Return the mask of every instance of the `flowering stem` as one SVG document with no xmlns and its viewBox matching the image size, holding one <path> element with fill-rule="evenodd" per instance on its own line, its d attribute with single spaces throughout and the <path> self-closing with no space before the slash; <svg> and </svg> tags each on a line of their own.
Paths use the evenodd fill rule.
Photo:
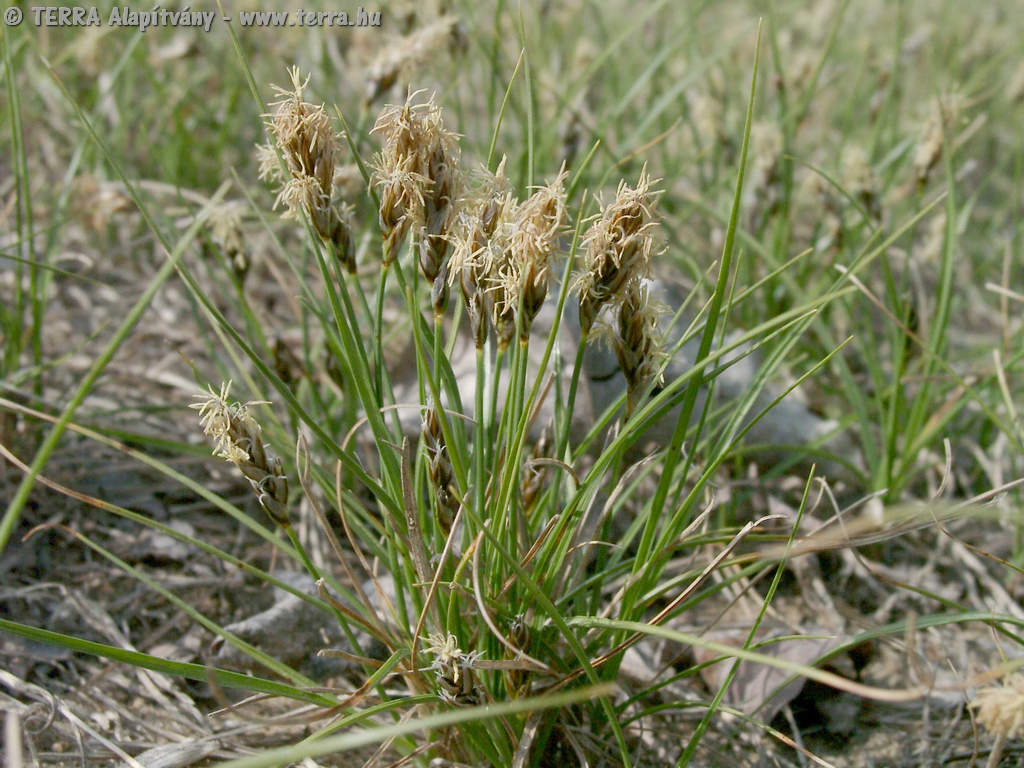
<svg viewBox="0 0 1024 768">
<path fill-rule="evenodd" d="M 322 576 L 316 567 L 300 542 L 293 528 L 289 522 L 280 526 L 286 534 L 293 547 L 298 554 L 304 566 L 307 570 L 314 580 L 319 580 Z"/>
<path fill-rule="evenodd" d="M 513 382 L 514 386 L 511 417 L 509 421 L 509 471 L 506 478 L 507 488 L 503 508 L 509 510 L 510 528 L 509 537 L 511 552 L 525 551 L 526 543 L 525 524 L 519 509 L 517 496 L 519 488 L 522 449 L 528 428 L 528 415 L 524 410 L 525 379 L 528 365 L 528 340 L 518 342 L 518 361 Z M 517 550 L 514 546 L 517 535 L 521 549 Z M 520 412 L 524 418 L 519 419 Z"/>
<path fill-rule="evenodd" d="M 474 419 L 475 423 L 473 453 L 474 465 L 473 485 L 474 493 L 474 508 L 476 513 L 480 518 L 484 518 L 484 505 L 485 493 L 484 482 L 485 448 L 488 442 L 486 437 L 488 429 L 484 412 L 485 356 L 483 348 L 477 347 L 476 352 L 476 376 L 474 402 Z"/>
<path fill-rule="evenodd" d="M 501 536 L 507 522 L 506 489 L 512 469 L 512 443 L 510 438 L 512 414 L 516 407 L 514 401 L 515 378 L 518 365 L 519 350 L 517 345 L 512 351 L 509 363 L 508 378 L 504 401 L 493 442 L 497 452 L 494 458 L 495 485 L 493 498 L 496 517 L 497 536 L 507 546 L 509 541 Z M 492 399 L 494 406 L 493 415 L 497 418 L 497 394 L 500 387 L 501 367 L 500 362 L 501 356 L 508 353 L 499 351 L 499 365 L 496 370 L 496 378 L 492 385 Z M 499 462 L 501 471 L 499 476 Z"/>
<path fill-rule="evenodd" d="M 441 389 L 440 384 L 441 375 L 440 373 L 443 351 L 442 346 L 443 318 L 442 314 L 434 313 L 434 322 L 432 372 L 432 388 L 439 394 Z M 437 408 L 442 408 L 440 400 L 436 398 Z"/>
<path fill-rule="evenodd" d="M 497 447 L 496 421 L 500 383 L 504 361 L 507 350 L 498 348 L 496 359 L 491 370 L 491 376 L 487 382 L 491 389 L 491 397 L 487 423 L 489 435 L 488 443 L 492 451 L 492 463 L 496 460 Z"/>
<path fill-rule="evenodd" d="M 383 350 L 383 308 L 385 297 L 387 279 L 390 265 L 384 260 L 381 272 L 378 287 L 376 302 L 375 325 L 376 346 L 375 357 L 375 390 L 378 398 L 383 404 L 384 357 Z M 382 245 L 382 249 L 386 249 L 386 245 Z"/>
<path fill-rule="evenodd" d="M 572 421 L 586 346 L 589 336 L 589 332 L 581 332 L 576 353 L 569 391 L 563 415 L 565 421 L 560 427 L 556 449 L 555 456 L 564 460 L 571 465 L 572 461 L 571 454 L 566 454 L 571 428 Z"/>
<path fill-rule="evenodd" d="M 441 392 L 441 380 L 444 376 L 444 369 L 439 359 L 435 357 L 433 375 L 428 375 L 424 350 L 424 343 L 429 342 L 432 348 L 437 348 L 433 338 L 423 339 L 426 333 L 436 338 L 437 333 L 432 333 L 430 327 L 424 320 L 421 315 L 413 286 L 408 284 L 399 260 L 393 262 L 398 283 L 406 299 L 413 325 L 413 337 L 421 390 L 420 397 L 425 398 L 427 392 L 422 389 L 425 379 L 430 389 L 429 393 L 434 402 L 442 434 L 449 449 L 449 454 L 456 480 L 457 489 L 461 495 L 465 491 L 467 478 L 463 456 L 459 443 L 454 441 L 451 427 L 446 410 L 442 405 Z"/>
</svg>

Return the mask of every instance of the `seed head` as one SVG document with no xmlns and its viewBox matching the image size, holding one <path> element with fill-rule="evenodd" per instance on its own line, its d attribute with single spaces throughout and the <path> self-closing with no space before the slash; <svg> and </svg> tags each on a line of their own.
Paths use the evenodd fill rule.
<svg viewBox="0 0 1024 768">
<path fill-rule="evenodd" d="M 708 90 L 694 90 L 687 93 L 687 99 L 690 118 L 692 119 L 700 147 L 705 148 L 711 147 L 722 138 L 724 118 L 722 101 Z"/>
<path fill-rule="evenodd" d="M 657 331 L 658 318 L 665 310 L 650 299 L 648 285 L 636 279 L 627 285 L 619 309 L 618 328 L 613 344 L 619 364 L 627 382 L 627 416 L 631 414 L 647 386 L 659 372 L 664 358 L 661 334 Z"/>
<path fill-rule="evenodd" d="M 213 238 L 221 247 L 234 273 L 239 280 L 243 282 L 251 265 L 246 252 L 244 236 L 242 230 L 242 213 L 245 207 L 236 200 L 219 204 L 212 212 L 209 219 L 210 231 Z"/>
<path fill-rule="evenodd" d="M 386 166 L 382 164 L 374 173 L 373 182 L 378 189 L 380 198 L 379 221 L 386 245 L 384 258 L 387 265 L 393 259 L 399 244 L 408 231 L 411 222 L 424 207 L 423 189 L 430 180 L 412 170 L 416 165 L 416 159 L 413 155 L 395 159 Z"/>
<path fill-rule="evenodd" d="M 977 719 L 991 734 L 1008 738 L 1017 738 L 1024 730 L 1024 674 L 1015 674 L 1008 677 L 1000 686 L 985 688 L 978 691 L 970 706 L 977 710 Z"/>
<path fill-rule="evenodd" d="M 285 204 L 288 217 L 299 218 L 304 210 L 321 238 L 332 246 L 336 255 L 351 273 L 355 271 L 355 261 L 350 228 L 346 220 L 331 203 L 336 160 L 340 147 L 323 105 L 316 106 L 303 100 L 303 94 L 309 82 L 308 76 L 303 80 L 297 66 L 289 70 L 292 82 L 292 89 L 274 88 L 281 98 L 271 104 L 275 111 L 268 117 L 268 126 L 287 169 L 287 178 L 282 174 L 273 149 L 266 146 L 258 150 L 261 177 L 283 182 L 275 204 Z"/>
<path fill-rule="evenodd" d="M 427 468 L 437 503 L 439 517 L 438 521 L 445 534 L 449 532 L 458 508 L 458 502 L 450 490 L 454 480 L 453 469 L 441 428 L 436 409 L 428 406 L 424 413 L 421 433 L 428 462 Z"/>
<path fill-rule="evenodd" d="M 272 358 L 273 368 L 278 377 L 289 387 L 295 385 L 300 378 L 306 375 L 303 365 L 293 350 L 291 344 L 283 336 L 279 336 L 274 339 L 272 350 Z"/>
<path fill-rule="evenodd" d="M 750 189 L 763 208 L 769 208 L 774 200 L 779 180 L 779 170 L 783 152 L 784 138 L 780 129 L 776 123 L 771 121 L 758 121 L 752 125 L 750 137 L 751 173 Z"/>
<path fill-rule="evenodd" d="M 378 118 L 371 132 L 382 134 L 382 148 L 372 163 L 374 170 L 373 183 L 380 192 L 380 225 L 387 245 L 385 259 L 388 264 L 411 225 L 421 234 L 420 266 L 427 278 L 432 282 L 440 272 L 447 247 L 445 237 L 458 189 L 458 147 L 456 135 L 444 127 L 441 109 L 431 98 L 424 104 L 413 104 L 414 92 L 402 106 L 388 105 Z"/>
<path fill-rule="evenodd" d="M 276 141 L 291 175 L 296 178 L 309 176 L 317 179 L 324 193 L 329 193 L 333 177 L 336 156 L 339 150 L 339 145 L 323 105 L 317 106 L 302 100 L 310 79 L 309 75 L 303 80 L 297 66 L 288 70 L 292 83 L 291 89 L 273 86 L 280 98 L 270 105 L 276 108 L 269 117 L 268 126 Z"/>
<path fill-rule="evenodd" d="M 515 205 L 508 190 L 509 185 L 504 173 L 505 161 L 504 157 L 494 174 L 484 168 L 477 174 L 472 192 L 459 201 L 451 230 L 451 250 L 448 282 L 453 283 L 458 279 L 477 347 L 482 349 L 488 332 L 489 297 L 486 290 L 492 268 L 496 261 L 492 241 L 495 248 L 499 245 L 494 237 L 501 221 L 510 219 L 507 214 Z"/>
<path fill-rule="evenodd" d="M 463 654 L 458 645 L 458 638 L 453 634 L 449 633 L 445 635 L 439 634 L 429 635 L 427 644 L 424 649 L 426 653 L 434 657 L 434 666 L 441 667 L 454 667 Z M 457 681 L 458 672 L 457 668 L 454 672 Z"/>
<path fill-rule="evenodd" d="M 922 186 L 926 183 L 931 172 L 941 159 L 945 134 L 958 120 L 963 107 L 962 98 L 954 92 L 939 96 L 930 106 L 927 118 L 922 126 L 919 139 L 914 154 L 914 169 L 918 185 Z"/>
<path fill-rule="evenodd" d="M 444 270 L 448 244 L 447 235 L 454 215 L 455 205 L 461 180 L 458 171 L 458 148 L 452 136 L 441 128 L 433 133 L 431 144 L 426 154 L 426 176 L 431 182 L 424 196 L 424 221 L 420 236 L 420 268 L 427 280 L 433 283 L 435 297 L 434 308 L 436 313 L 443 313 L 443 302 L 447 295 L 447 279 L 437 280 Z"/>
<path fill-rule="evenodd" d="M 590 227 L 583 242 L 585 248 L 584 269 L 577 275 L 574 286 L 579 295 L 579 312 L 581 328 L 584 335 L 588 334 L 595 319 L 606 302 L 619 302 L 627 285 L 636 279 L 648 277 L 650 273 L 650 257 L 653 246 L 652 229 L 656 226 L 652 220 L 653 194 L 650 189 L 650 180 L 645 169 L 641 174 L 636 187 L 629 187 L 624 180 L 620 182 L 615 199 L 603 208 L 599 217 Z"/>
<path fill-rule="evenodd" d="M 206 435 L 214 439 L 214 455 L 235 464 L 250 482 L 262 507 L 278 525 L 288 525 L 288 487 L 281 460 L 266 450 L 261 438 L 261 428 L 249 412 L 249 406 L 263 404 L 267 401 L 231 402 L 229 396 L 231 381 L 223 383 L 219 393 L 210 388 L 208 392 L 195 395 L 201 401 L 188 406 L 199 411 L 201 427 Z"/>
<path fill-rule="evenodd" d="M 367 86 L 366 103 L 370 104 L 391 87 L 402 77 L 417 67 L 425 63 L 446 47 L 454 51 L 459 47 L 461 37 L 456 19 L 451 15 L 442 17 L 383 48 L 378 56 L 369 66 L 366 71 Z"/>
<path fill-rule="evenodd" d="M 442 698 L 455 705 L 470 705 L 480 703 L 483 694 L 476 682 L 474 666 L 481 656 L 480 652 L 464 653 L 458 646 L 458 640 L 453 633 L 430 635 L 424 651 L 435 658 L 430 668 L 436 672 Z"/>
<path fill-rule="evenodd" d="M 532 634 L 526 614 L 516 614 L 509 625 L 508 638 L 512 645 L 519 649 L 527 649 L 530 645 Z M 530 674 L 527 670 L 514 668 L 506 671 L 505 675 L 509 691 L 518 694 L 524 693 L 529 683 Z M 513 658 L 511 650 L 506 647 L 506 658 Z"/>
<path fill-rule="evenodd" d="M 862 204 L 870 214 L 876 218 L 880 217 L 879 198 L 879 192 L 880 186 L 878 178 L 870 164 L 867 154 L 862 147 L 853 145 L 847 148 L 842 154 L 841 173 L 842 183 L 847 192 Z"/>
<path fill-rule="evenodd" d="M 566 215 L 564 185 L 569 173 L 564 165 L 555 179 L 546 186 L 540 187 L 515 210 L 515 221 L 509 244 L 509 260 L 498 277 L 504 283 L 500 298 L 496 297 L 496 312 L 503 316 L 513 313 L 519 313 L 520 342 L 527 342 L 532 323 L 545 301 L 550 279 L 550 265 Z"/>
<path fill-rule="evenodd" d="M 282 184 L 285 180 L 285 175 L 280 162 L 277 152 L 272 144 L 256 144 L 255 149 L 258 167 L 258 175 L 260 179 L 275 184 Z"/>
</svg>

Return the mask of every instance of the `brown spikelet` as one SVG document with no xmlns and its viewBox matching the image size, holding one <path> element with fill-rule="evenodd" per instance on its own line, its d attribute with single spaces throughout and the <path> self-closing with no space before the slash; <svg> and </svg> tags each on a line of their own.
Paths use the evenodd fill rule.
<svg viewBox="0 0 1024 768">
<path fill-rule="evenodd" d="M 448 288 L 447 274 L 439 278 L 445 270 L 445 260 L 448 249 L 448 233 L 454 212 L 460 179 L 457 168 L 458 154 L 453 134 L 447 132 L 439 122 L 437 128 L 431 132 L 431 143 L 426 153 L 426 176 L 431 183 L 424 195 L 423 225 L 420 237 L 420 268 L 426 279 L 432 283 L 432 300 L 436 314 L 443 314 Z"/>
<path fill-rule="evenodd" d="M 631 281 L 649 276 L 653 239 L 651 231 L 655 224 L 652 220 L 653 195 L 649 176 L 644 168 L 635 187 L 628 186 L 624 181 L 620 182 L 615 199 L 603 208 L 599 217 L 590 227 L 583 242 L 585 248 L 584 269 L 576 276 L 574 288 L 578 291 L 580 324 L 584 336 L 589 333 L 594 320 L 606 303 L 620 301 L 625 288 Z"/>
<path fill-rule="evenodd" d="M 961 98 L 955 92 L 940 96 L 931 105 L 927 118 L 922 126 L 918 142 L 915 148 L 913 164 L 917 183 L 920 187 L 925 185 L 932 171 L 938 164 L 942 156 L 944 136 L 955 124 L 959 117 L 963 106 Z"/>
<path fill-rule="evenodd" d="M 548 458 L 552 448 L 552 430 L 549 424 L 544 429 L 531 450 L 529 459 L 524 466 L 521 484 L 520 495 L 525 509 L 529 510 L 543 488 L 549 469 L 542 464 L 535 463 L 537 459 Z"/>
<path fill-rule="evenodd" d="M 588 111 L 584 94 L 580 94 L 569 107 L 567 113 L 559 126 L 558 132 L 562 155 L 566 164 L 572 164 L 581 150 L 585 149 L 584 142 L 587 138 L 586 124 L 590 118 Z"/>
<path fill-rule="evenodd" d="M 371 132 L 382 135 L 382 148 L 373 161 L 373 184 L 378 188 L 380 199 L 380 227 L 385 240 L 385 264 L 393 259 L 398 245 L 412 226 L 421 236 L 420 267 L 428 281 L 433 282 L 441 271 L 447 248 L 446 236 L 458 188 L 458 146 L 456 136 L 445 128 L 440 107 L 431 99 L 419 105 L 413 101 L 417 94 L 410 94 L 403 106 L 388 105 L 378 118 Z"/>
<path fill-rule="evenodd" d="M 428 180 L 411 169 L 415 167 L 416 159 L 413 155 L 393 159 L 385 165 L 383 161 L 374 173 L 373 183 L 378 189 L 380 198 L 379 221 L 385 245 L 384 258 L 385 265 L 390 264 L 396 254 L 398 246 L 407 233 L 411 222 L 424 204 L 422 189 Z"/>
<path fill-rule="evenodd" d="M 455 17 L 446 15 L 427 25 L 383 47 L 380 53 L 366 69 L 366 105 L 371 104 L 401 78 L 446 48 L 454 52 L 460 47 L 461 37 L 458 24 Z"/>
<path fill-rule="evenodd" d="M 648 287 L 640 281 L 633 281 L 627 286 L 619 309 L 618 332 L 614 342 L 615 352 L 627 384 L 627 416 L 632 414 L 645 388 L 659 372 L 663 358 L 661 337 L 657 330 L 658 317 L 662 312 L 661 308 L 651 301 Z"/>
<path fill-rule="evenodd" d="M 215 439 L 214 455 L 234 463 L 250 482 L 260 504 L 275 523 L 282 526 L 288 525 L 288 485 L 281 460 L 266 450 L 261 437 L 261 428 L 249 412 L 249 407 L 266 401 L 241 403 L 228 401 L 231 382 L 223 383 L 219 393 L 212 389 L 196 396 L 201 401 L 188 406 L 199 411 L 201 425 L 206 435 Z"/>
<path fill-rule="evenodd" d="M 431 286 L 431 304 L 435 317 L 439 318 L 443 316 L 446 311 L 449 293 L 449 265 L 447 259 L 441 262 L 441 268 L 432 281 Z"/>
<path fill-rule="evenodd" d="M 518 300 L 518 288 L 516 280 L 512 278 L 515 268 L 512 241 L 518 226 L 519 205 L 510 193 L 505 193 L 485 254 L 485 267 L 484 289 L 489 310 L 489 321 L 494 330 L 498 350 L 506 350 L 515 335 Z"/>
<path fill-rule="evenodd" d="M 517 614 L 510 622 L 508 638 L 512 645 L 519 649 L 524 650 L 529 649 L 531 640 L 531 631 L 525 614 Z M 514 696 L 525 692 L 529 683 L 530 673 L 523 669 L 510 669 L 505 672 L 508 689 Z M 506 658 L 513 660 L 512 652 L 506 648 Z"/>
<path fill-rule="evenodd" d="M 751 128 L 750 137 L 750 182 L 746 196 L 750 203 L 751 226 L 756 229 L 764 225 L 773 216 L 778 213 L 783 202 L 784 190 L 782 171 L 784 164 L 785 137 L 779 127 L 774 121 L 763 120 L 754 123 Z"/>
<path fill-rule="evenodd" d="M 454 479 L 453 469 L 436 410 L 432 406 L 425 409 L 422 423 L 421 434 L 428 462 L 427 470 L 437 503 L 438 522 L 445 535 L 449 532 L 459 505 L 450 489 Z"/>
<path fill-rule="evenodd" d="M 537 190 L 517 207 L 509 244 L 509 261 L 497 278 L 504 284 L 499 300 L 496 296 L 496 320 L 517 315 L 521 343 L 527 343 L 533 320 L 542 307 L 547 295 L 552 257 L 557 247 L 566 214 L 564 185 L 569 173 L 564 166 L 553 181 Z"/>
<path fill-rule="evenodd" d="M 491 323 L 494 327 L 497 344 L 499 351 L 507 349 L 515 336 L 516 326 L 516 313 L 513 301 L 504 296 L 500 299 L 496 299 L 492 305 Z"/>
<path fill-rule="evenodd" d="M 868 155 L 862 147 L 852 145 L 843 152 L 841 167 L 841 181 L 843 188 L 859 202 L 871 216 L 877 219 L 881 216 L 880 201 L 880 182 L 869 161 Z"/>
<path fill-rule="evenodd" d="M 242 229 L 242 212 L 244 208 L 242 204 L 235 201 L 219 204 L 211 213 L 209 220 L 211 236 L 221 247 L 235 276 L 240 282 L 244 282 L 251 265 L 245 246 L 245 241 Z"/>
<path fill-rule="evenodd" d="M 274 340 L 272 349 L 273 359 L 273 368 L 278 377 L 289 387 L 293 386 L 306 374 L 301 362 L 286 339 L 279 335 Z"/>
<path fill-rule="evenodd" d="M 504 214 L 514 206 L 508 190 L 508 181 L 504 174 L 505 158 L 503 158 L 494 174 L 485 169 L 480 172 L 475 187 L 471 193 L 459 201 L 451 236 L 452 250 L 450 257 L 449 284 L 458 280 L 477 349 L 482 348 L 489 330 L 489 296 L 487 290 L 489 275 L 496 262 L 493 253 L 502 245 L 494 238 Z"/>
<path fill-rule="evenodd" d="M 316 106 L 302 99 L 310 77 L 303 80 L 297 66 L 289 71 L 293 88 L 285 89 L 275 86 L 280 98 L 272 104 L 274 112 L 268 116 L 268 127 L 287 168 L 287 179 L 281 173 L 274 151 L 268 147 L 259 149 L 260 173 L 262 177 L 283 182 L 276 204 L 285 204 L 288 216 L 297 217 L 304 211 L 321 238 L 332 247 L 335 255 L 350 272 L 355 272 L 355 260 L 350 227 L 344 216 L 332 203 L 333 184 L 336 160 L 340 147 L 323 105 Z"/>
<path fill-rule="evenodd" d="M 453 633 L 430 635 L 424 648 L 425 653 L 434 657 L 429 669 L 434 671 L 440 697 L 455 706 L 472 706 L 480 704 L 486 697 L 478 682 L 474 670 L 481 654 L 477 652 L 464 653 L 458 646 L 458 640 Z"/>
</svg>

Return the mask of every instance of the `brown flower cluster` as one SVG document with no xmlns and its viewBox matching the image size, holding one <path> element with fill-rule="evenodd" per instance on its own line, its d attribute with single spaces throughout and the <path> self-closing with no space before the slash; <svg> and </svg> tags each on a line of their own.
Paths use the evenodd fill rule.
<svg viewBox="0 0 1024 768">
<path fill-rule="evenodd" d="M 451 236 L 454 243 L 450 282 L 459 281 L 478 347 L 482 346 L 490 326 L 494 328 L 499 348 L 506 348 L 519 328 L 519 340 L 525 344 L 534 319 L 545 301 L 551 277 L 551 263 L 558 249 L 566 214 L 564 185 L 568 174 L 564 167 L 549 185 L 540 187 L 529 197 L 519 204 L 509 191 L 503 161 L 494 175 L 482 170 L 476 188 L 462 203 L 458 223 Z"/>
<path fill-rule="evenodd" d="M 452 249 L 449 280 L 452 284 L 458 280 L 477 348 L 483 347 L 491 326 L 490 317 L 493 305 L 489 289 L 495 275 L 495 266 L 503 260 L 501 254 L 505 251 L 515 203 L 510 191 L 503 158 L 495 173 L 483 168 L 476 174 L 471 192 L 460 200 L 451 237 Z"/>
<path fill-rule="evenodd" d="M 398 246 L 410 230 L 418 235 L 420 268 L 427 280 L 433 284 L 444 270 L 448 244 L 447 236 L 458 194 L 459 175 L 458 170 L 459 149 L 456 136 L 445 128 L 440 107 L 430 98 L 426 103 L 414 104 L 415 94 L 410 94 L 405 105 L 388 105 L 378 118 L 371 132 L 382 135 L 382 148 L 373 161 L 373 182 L 380 195 L 379 219 L 385 242 L 384 260 L 388 265 L 396 254 Z"/>
<path fill-rule="evenodd" d="M 268 146 L 259 147 L 261 177 L 284 182 L 275 204 L 285 204 L 289 216 L 298 218 L 304 210 L 320 237 L 332 247 L 335 255 L 350 272 L 355 272 L 355 255 L 346 209 L 333 206 L 332 197 L 336 160 L 340 150 L 337 137 L 324 108 L 304 101 L 303 94 L 308 85 L 309 77 L 303 80 L 297 67 L 289 71 L 292 89 L 275 88 L 280 98 L 272 104 L 274 112 L 267 116 L 269 129 L 278 150 Z M 287 178 L 281 173 L 278 151 L 287 169 Z"/>
<path fill-rule="evenodd" d="M 651 272 L 650 260 L 654 245 L 653 231 L 656 225 L 653 219 L 654 193 L 645 167 L 635 187 L 631 187 L 624 181 L 620 182 L 615 198 L 604 206 L 584 238 L 585 252 L 583 270 L 577 275 L 574 286 L 578 294 L 581 331 L 585 341 L 604 307 L 618 308 L 617 326 L 602 326 L 602 333 L 611 343 L 627 383 L 627 413 L 632 413 L 645 389 L 659 371 L 663 360 L 661 336 L 656 327 L 662 309 L 651 300 L 646 282 Z"/>
<path fill-rule="evenodd" d="M 648 285 L 636 280 L 627 285 L 619 310 L 617 333 L 612 342 L 619 364 L 627 383 L 627 414 L 631 414 L 639 403 L 639 398 L 647 387 L 659 374 L 664 358 L 662 339 L 657 327 L 659 317 L 664 310 L 650 298 Z"/>
<path fill-rule="evenodd" d="M 370 104 L 415 68 L 437 56 L 445 49 L 455 52 L 462 46 L 462 37 L 456 17 L 445 15 L 382 48 L 376 57 L 368 66 L 365 75 L 367 84 L 366 103 Z"/>
<path fill-rule="evenodd" d="M 457 500 L 451 489 L 454 483 L 454 473 L 436 409 L 432 406 L 426 408 L 423 417 L 421 433 L 426 454 L 428 473 L 437 503 L 438 521 L 445 534 L 450 530 L 459 505 Z"/>
<path fill-rule="evenodd" d="M 510 257 L 499 275 L 504 283 L 497 295 L 501 298 L 495 311 L 514 312 L 518 313 L 520 341 L 524 344 L 529 335 L 533 320 L 543 306 L 551 279 L 551 265 L 553 256 L 556 251 L 566 215 L 564 184 L 569 174 L 564 166 L 553 181 L 539 188 L 516 209 L 515 222 L 510 240 Z"/>
<path fill-rule="evenodd" d="M 248 411 L 251 405 L 264 404 L 265 400 L 242 403 L 229 401 L 231 381 L 222 384 L 219 394 L 213 390 L 197 395 L 199 401 L 189 406 L 199 411 L 201 425 L 205 434 L 214 440 L 214 455 L 235 464 L 251 484 L 260 504 L 276 524 L 288 526 L 288 485 L 281 460 L 266 450 L 262 440 L 260 426 Z"/>
<path fill-rule="evenodd" d="M 588 334 L 595 319 L 606 303 L 620 303 L 630 282 L 650 276 L 650 258 L 653 246 L 651 231 L 655 224 L 652 219 L 653 196 L 650 179 L 645 169 L 641 174 L 636 187 L 631 187 L 624 181 L 620 182 L 615 199 L 603 208 L 600 215 L 588 231 L 584 241 L 585 252 L 584 269 L 576 276 L 575 287 L 579 296 L 579 312 L 581 328 L 584 335 Z"/>
</svg>

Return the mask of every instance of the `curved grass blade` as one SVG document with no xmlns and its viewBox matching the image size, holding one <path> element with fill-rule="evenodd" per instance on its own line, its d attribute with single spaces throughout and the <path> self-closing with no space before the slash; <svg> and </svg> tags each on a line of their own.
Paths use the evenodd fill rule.
<svg viewBox="0 0 1024 768">
<path fill-rule="evenodd" d="M 266 751 L 258 755 L 218 764 L 215 768 L 269 768 L 273 766 L 298 762 L 307 758 L 350 750 L 364 745 L 377 743 L 396 736 L 509 715 L 562 707 L 610 694 L 614 688 L 611 684 L 601 684 L 558 694 L 450 711 L 392 725 L 344 734 L 314 742 Z"/>
<path fill-rule="evenodd" d="M 323 694 L 306 691 L 298 687 L 246 674 L 190 663 L 175 661 L 136 651 L 131 651 L 121 648 L 19 623 L 5 619 L 0 619 L 0 630 L 25 639 L 59 647 L 166 674 L 203 682 L 212 679 L 220 685 L 274 695 L 327 707 L 337 704 L 332 698 Z"/>
</svg>

